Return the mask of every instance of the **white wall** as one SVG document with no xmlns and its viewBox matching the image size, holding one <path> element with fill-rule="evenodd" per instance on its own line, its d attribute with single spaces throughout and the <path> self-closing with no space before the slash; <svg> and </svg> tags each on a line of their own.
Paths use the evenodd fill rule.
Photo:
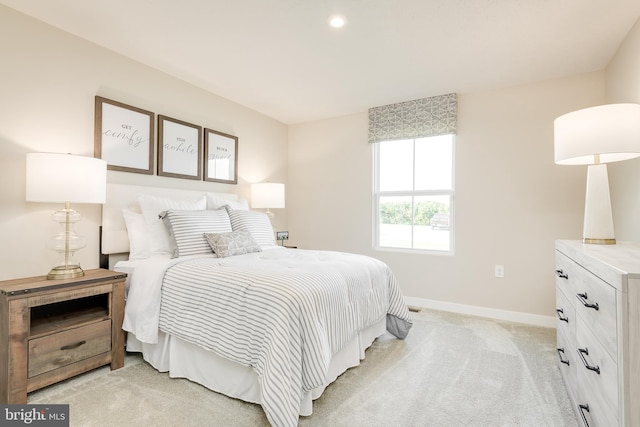
<svg viewBox="0 0 640 427">
<path fill-rule="evenodd" d="M 640 242 L 640 159 L 635 159 L 628 161 L 608 164 L 614 223 L 616 238 L 621 241 L 629 241 Z M 640 103 L 640 19 L 629 33 L 607 68 L 606 73 L 606 103 Z"/>
<path fill-rule="evenodd" d="M 107 181 L 144 185 L 202 189 L 237 193 L 244 197 L 250 197 L 250 183 L 263 181 L 286 182 L 287 129 L 284 124 L 64 32 L 5 7 L 0 6 L 0 134 L 0 263 L 0 280 L 46 274 L 57 257 L 45 248 L 46 239 L 58 232 L 56 224 L 49 219 L 49 215 L 61 206 L 24 202 L 25 155 L 29 152 L 63 152 L 93 156 L 94 96 L 98 95 L 189 122 L 239 136 L 239 185 L 231 185 L 109 171 Z M 84 269 L 98 267 L 98 229 L 102 209 L 97 205 L 75 205 L 84 218 L 77 226 L 78 233 L 89 237 L 89 246 L 78 253 L 78 257 Z M 276 210 L 275 224 L 282 229 L 287 220 L 285 210 Z"/>
<path fill-rule="evenodd" d="M 237 192 L 248 198 L 249 183 L 267 180 L 287 183 L 287 209 L 276 211 L 275 227 L 290 229 L 290 243 L 305 248 L 332 249 L 373 255 L 389 263 L 397 274 L 404 293 L 410 297 L 549 316 L 554 315 L 553 242 L 556 238 L 580 238 L 586 170 L 582 167 L 561 167 L 553 164 L 553 118 L 566 112 L 605 102 L 605 81 L 610 98 L 625 96 L 637 103 L 640 84 L 638 57 L 639 31 L 637 24 L 606 73 L 598 72 L 537 84 L 485 92 L 459 94 L 459 128 L 456 146 L 456 252 L 454 256 L 414 255 L 372 251 L 372 152 L 367 140 L 367 112 L 289 127 L 255 112 L 18 13 L 0 5 L 0 53 L 3 59 L 0 76 L 0 231 L 2 238 L 0 279 L 46 274 L 56 257 L 43 247 L 47 238 L 58 230 L 48 216 L 57 206 L 24 202 L 24 166 L 26 153 L 39 150 L 93 155 L 93 104 L 95 94 L 239 136 L 239 185 L 233 186 L 109 171 L 108 181 Z M 77 230 L 91 239 L 79 257 L 85 268 L 97 267 L 99 206 L 76 206 L 84 217 Z M 629 200 L 635 201 L 639 179 L 633 177 L 633 185 L 612 186 L 613 195 L 626 187 Z M 505 279 L 493 277 L 494 264 L 505 265 Z M 631 230 L 638 230 L 628 215 Z"/>
<path fill-rule="evenodd" d="M 581 235 L 586 169 L 582 167 L 563 167 L 555 165 L 553 159 L 553 119 L 566 112 L 604 102 L 604 72 L 598 72 L 537 84 L 479 93 L 459 94 L 458 129 L 456 147 L 455 256 L 423 255 L 377 251 L 372 250 L 372 150 L 367 141 L 367 113 L 289 126 L 289 227 L 291 242 L 303 247 L 349 251 L 371 255 L 388 263 L 395 272 L 405 295 L 414 298 L 546 316 L 554 315 L 555 303 L 554 272 L 554 240 L 560 238 L 579 239 Z M 499 279 L 494 277 L 494 264 L 505 265 L 505 278 Z"/>
</svg>

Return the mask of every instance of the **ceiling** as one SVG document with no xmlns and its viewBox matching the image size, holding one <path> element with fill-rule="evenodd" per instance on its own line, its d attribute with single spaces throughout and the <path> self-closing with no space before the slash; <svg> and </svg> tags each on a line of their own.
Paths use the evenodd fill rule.
<svg viewBox="0 0 640 427">
<path fill-rule="evenodd" d="M 640 0 L 166 0 L 0 0 L 0 3 L 288 124 L 310 121 L 365 111 L 371 107 L 453 92 L 472 92 L 529 83 L 604 69 L 640 14 Z M 347 16 L 347 25 L 339 30 L 328 27 L 327 19 L 333 12 Z"/>
</svg>

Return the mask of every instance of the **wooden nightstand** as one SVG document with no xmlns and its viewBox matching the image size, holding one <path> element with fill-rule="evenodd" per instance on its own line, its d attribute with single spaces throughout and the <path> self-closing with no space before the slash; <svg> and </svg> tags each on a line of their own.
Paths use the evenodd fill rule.
<svg viewBox="0 0 640 427">
<path fill-rule="evenodd" d="M 124 315 L 124 290 L 126 274 L 100 269 L 85 271 L 85 276 L 75 279 L 47 280 L 45 276 L 4 281 L 0 282 L 0 404 L 26 404 L 27 393 L 109 363 L 112 370 L 120 368 L 124 365 L 124 333 L 121 328 Z"/>
</svg>

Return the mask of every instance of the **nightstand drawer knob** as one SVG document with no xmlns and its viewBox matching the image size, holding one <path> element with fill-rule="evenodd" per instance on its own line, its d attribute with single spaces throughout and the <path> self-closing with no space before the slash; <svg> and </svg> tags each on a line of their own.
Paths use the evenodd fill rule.
<svg viewBox="0 0 640 427">
<path fill-rule="evenodd" d="M 556 275 L 560 278 L 568 279 L 568 274 L 564 273 L 562 269 L 559 269 L 555 270 Z"/>
<path fill-rule="evenodd" d="M 586 292 L 583 293 L 579 293 L 578 292 L 577 297 L 584 306 L 588 308 L 592 308 L 596 310 L 599 310 L 599 305 L 596 301 L 596 303 L 589 303 L 588 301 L 588 297 Z"/>
<path fill-rule="evenodd" d="M 63 346 L 59 349 L 62 350 L 62 351 L 75 349 L 87 343 L 85 342 L 87 341 L 83 340 L 76 343 Z"/>
</svg>

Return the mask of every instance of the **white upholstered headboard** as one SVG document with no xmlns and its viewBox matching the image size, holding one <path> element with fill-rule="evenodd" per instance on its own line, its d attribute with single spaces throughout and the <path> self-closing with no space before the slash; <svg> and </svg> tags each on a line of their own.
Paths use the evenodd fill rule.
<svg viewBox="0 0 640 427">
<path fill-rule="evenodd" d="M 127 253 L 129 252 L 129 241 L 126 226 L 122 212 L 122 208 L 128 208 L 134 211 L 140 211 L 137 199 L 138 195 L 145 194 L 175 199 L 191 199 L 208 194 L 204 190 L 188 190 L 172 188 L 155 187 L 107 183 L 106 202 L 103 206 L 102 215 L 101 254 L 105 255 Z M 238 195 L 231 193 L 216 193 L 217 196 L 230 200 L 238 200 Z"/>
</svg>

